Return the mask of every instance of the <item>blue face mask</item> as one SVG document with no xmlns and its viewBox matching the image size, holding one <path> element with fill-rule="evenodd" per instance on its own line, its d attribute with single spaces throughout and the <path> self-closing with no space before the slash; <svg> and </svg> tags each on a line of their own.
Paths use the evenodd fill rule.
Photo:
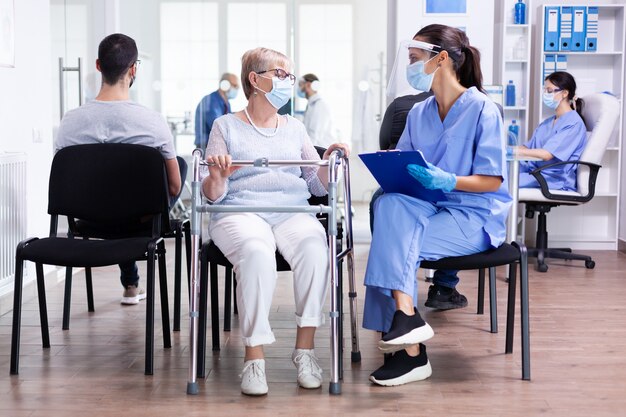
<svg viewBox="0 0 626 417">
<path fill-rule="evenodd" d="M 434 71 L 430 74 L 426 74 L 424 69 L 426 64 L 431 60 L 436 57 L 436 56 L 426 61 L 418 61 L 414 63 L 407 66 L 407 80 L 410 85 L 417 90 L 425 92 L 430 91 L 434 77 L 435 72 L 437 71 L 439 67 Z"/>
<path fill-rule="evenodd" d="M 236 98 L 239 90 L 238 88 L 230 88 L 230 89 L 226 91 L 226 96 L 228 100 L 231 100 Z"/>
<path fill-rule="evenodd" d="M 306 98 L 306 94 L 305 93 L 302 89 L 298 89 L 296 92 L 297 96 L 301 98 Z"/>
<path fill-rule="evenodd" d="M 270 92 L 266 92 L 257 87 L 256 88 L 260 91 L 264 93 L 266 98 L 272 106 L 279 110 L 282 107 L 291 99 L 293 92 L 293 86 L 290 79 L 288 77 L 281 81 L 278 77 L 272 77 L 272 89 Z M 269 78 L 267 77 L 260 76 L 264 78 Z"/>
<path fill-rule="evenodd" d="M 543 102 L 546 106 L 552 109 L 556 109 L 559 105 L 562 100 L 563 99 L 555 99 L 555 94 L 558 94 L 555 92 L 550 93 L 544 92 L 542 96 Z"/>
</svg>

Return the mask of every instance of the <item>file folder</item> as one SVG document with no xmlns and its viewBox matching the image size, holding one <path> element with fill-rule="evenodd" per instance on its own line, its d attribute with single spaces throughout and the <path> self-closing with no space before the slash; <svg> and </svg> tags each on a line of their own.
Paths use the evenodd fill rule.
<svg viewBox="0 0 626 417">
<path fill-rule="evenodd" d="M 572 33 L 573 12 L 573 8 L 570 6 L 562 6 L 560 12 L 560 51 L 568 51 L 571 49 Z"/>
<path fill-rule="evenodd" d="M 573 9 L 573 21 L 572 34 L 571 51 L 584 51 L 586 44 L 586 35 L 585 31 L 586 21 L 586 6 L 574 6 Z"/>
<path fill-rule="evenodd" d="M 558 71 L 567 71 L 567 56 L 565 55 L 557 55 L 556 58 L 556 63 L 555 70 Z"/>
<path fill-rule="evenodd" d="M 544 79 L 549 75 L 556 71 L 556 55 L 550 54 L 546 54 L 544 57 L 544 75 L 543 77 Z"/>
<path fill-rule="evenodd" d="M 598 7 L 587 7 L 586 32 L 586 51 L 597 51 L 597 45 L 598 23 Z"/>
<path fill-rule="evenodd" d="M 417 164 L 426 167 L 427 163 L 420 151 L 378 151 L 380 152 L 359 154 L 359 156 L 369 170 L 382 188 L 385 193 L 398 193 L 408 195 L 426 201 L 434 202 L 447 200 L 442 190 L 429 190 L 424 187 L 414 178 L 409 174 L 406 167 L 410 164 Z"/>
<path fill-rule="evenodd" d="M 544 51 L 558 51 L 559 47 L 559 36 L 560 14 L 560 6 L 545 6 L 544 37 Z"/>
</svg>

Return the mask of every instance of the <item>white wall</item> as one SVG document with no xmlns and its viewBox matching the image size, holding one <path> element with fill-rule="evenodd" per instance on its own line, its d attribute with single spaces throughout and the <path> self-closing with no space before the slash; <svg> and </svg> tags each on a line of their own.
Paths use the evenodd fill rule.
<svg viewBox="0 0 626 417">
<path fill-rule="evenodd" d="M 48 234 L 49 220 L 46 209 L 49 171 L 52 155 L 52 131 L 50 102 L 51 86 L 49 81 L 51 48 L 48 0 L 32 0 L 28 1 L 15 1 L 15 68 L 0 68 L 0 152 L 23 152 L 27 154 L 27 187 L 24 191 L 27 195 L 27 236 L 44 236 Z M 8 310 L 8 298 L 0 297 L 0 314 Z M 33 139 L 34 128 L 41 136 L 40 142 L 35 143 Z"/>
<path fill-rule="evenodd" d="M 50 64 L 50 38 L 49 5 L 47 0 L 32 0 L 28 1 L 15 1 L 15 68 L 0 67 L 0 144 L 0 152 L 25 152 L 28 156 L 28 186 L 27 190 L 28 212 L 28 235 L 44 235 L 48 233 L 49 218 L 46 213 L 47 201 L 48 176 L 52 153 L 51 115 L 50 104 L 51 86 L 49 82 Z M 37 129 L 41 134 L 41 143 L 33 143 L 33 129 Z"/>
<path fill-rule="evenodd" d="M 395 56 L 391 56 L 396 53 L 398 42 L 412 38 L 421 28 L 429 24 L 437 23 L 459 27 L 465 27 L 471 45 L 479 49 L 481 53 L 481 62 L 484 84 L 491 84 L 493 79 L 493 72 L 494 18 L 494 2 L 483 0 L 467 0 L 467 16 L 424 16 L 424 0 L 389 0 L 389 3 L 395 3 L 396 17 L 395 34 L 391 33 L 394 29 L 389 26 L 389 32 L 397 39 L 394 49 L 389 51 L 391 62 L 387 64 L 392 67 Z"/>
</svg>

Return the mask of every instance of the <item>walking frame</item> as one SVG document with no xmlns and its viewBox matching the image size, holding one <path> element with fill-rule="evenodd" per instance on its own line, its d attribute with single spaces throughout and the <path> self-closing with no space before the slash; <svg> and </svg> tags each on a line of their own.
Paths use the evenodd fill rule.
<svg viewBox="0 0 626 417">
<path fill-rule="evenodd" d="M 196 149 L 192 152 L 193 162 L 192 200 L 191 217 L 191 246 L 192 250 L 191 265 L 189 314 L 190 320 L 190 355 L 187 394 L 197 394 L 199 390 L 197 381 L 198 337 L 199 299 L 199 256 L 202 221 L 202 213 L 225 212 L 231 213 L 248 212 L 261 212 L 326 213 L 328 217 L 328 238 L 330 285 L 330 310 L 331 372 L 329 390 L 331 394 L 341 394 L 340 376 L 341 372 L 340 320 L 339 295 L 341 290 L 338 267 L 345 257 L 348 265 L 352 347 L 352 362 L 360 362 L 360 356 L 357 325 L 357 314 L 354 263 L 349 162 L 342 150 L 336 149 L 332 152 L 328 160 L 279 160 L 271 161 L 266 158 L 233 161 L 231 165 L 240 166 L 265 167 L 298 166 L 311 166 L 328 167 L 328 205 L 308 206 L 231 206 L 202 204 L 200 173 L 200 166 L 209 164 L 202 160 L 202 150 Z M 346 248 L 337 254 L 337 199 L 339 178 L 342 171 L 345 209 Z"/>
</svg>

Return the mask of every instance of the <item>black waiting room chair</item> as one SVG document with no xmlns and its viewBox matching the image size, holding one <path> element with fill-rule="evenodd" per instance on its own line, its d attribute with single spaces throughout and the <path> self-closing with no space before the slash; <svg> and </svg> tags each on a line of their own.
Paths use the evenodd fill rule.
<svg viewBox="0 0 626 417">
<path fill-rule="evenodd" d="M 164 238 L 173 238 L 175 242 L 174 289 L 174 308 L 173 331 L 179 331 L 180 327 L 182 287 L 182 241 L 184 236 L 186 251 L 187 281 L 189 281 L 191 260 L 190 225 L 189 219 L 171 218 L 171 215 L 168 222 L 163 222 L 161 231 Z M 83 220 L 76 220 L 73 237 L 78 238 L 83 237 L 103 239 L 117 239 L 131 237 L 151 236 L 152 232 L 151 222 L 143 222 L 129 228 L 128 225 L 119 227 L 113 227 Z M 69 330 L 72 281 L 72 268 L 68 267 L 66 271 L 62 330 Z M 88 311 L 95 312 L 93 296 L 91 268 L 87 267 L 85 271 Z M 188 167 L 186 161 L 181 157 L 177 157 L 182 181 L 184 185 Z M 177 196 L 170 199 L 171 204 L 180 198 L 183 187 Z"/>
<path fill-rule="evenodd" d="M 164 348 L 171 348 L 165 264 L 165 248 L 162 235 L 169 222 L 169 199 L 164 159 L 158 150 L 146 146 L 125 144 L 91 144 L 67 147 L 57 152 L 53 160 L 50 174 L 48 212 L 51 216 L 49 238 L 29 238 L 19 243 L 16 252 L 16 259 L 10 373 L 18 375 L 24 260 L 36 263 L 37 286 L 43 348 L 50 348 L 43 268 L 43 264 L 88 268 L 113 265 L 129 261 L 147 261 L 146 291 L 145 375 L 153 374 L 154 333 L 155 261 L 158 261 Z M 148 235 L 119 238 L 75 238 L 77 220 L 89 222 L 100 228 L 118 232 L 145 230 L 147 223 L 150 231 Z M 68 238 L 57 236 L 58 216 L 67 216 L 69 229 Z"/>
<path fill-rule="evenodd" d="M 497 333 L 496 275 L 496 266 L 509 265 L 509 272 L 505 353 L 509 354 L 513 352 L 513 338 L 517 280 L 516 265 L 519 264 L 520 278 L 521 331 L 522 380 L 530 380 L 529 301 L 528 279 L 527 250 L 525 246 L 516 242 L 510 244 L 504 243 L 500 247 L 476 254 L 456 257 L 443 258 L 436 261 L 422 261 L 419 266 L 426 269 L 457 270 L 479 270 L 478 303 L 478 314 L 483 314 L 485 269 L 489 269 L 489 287 L 490 299 L 491 333 Z"/>
</svg>

